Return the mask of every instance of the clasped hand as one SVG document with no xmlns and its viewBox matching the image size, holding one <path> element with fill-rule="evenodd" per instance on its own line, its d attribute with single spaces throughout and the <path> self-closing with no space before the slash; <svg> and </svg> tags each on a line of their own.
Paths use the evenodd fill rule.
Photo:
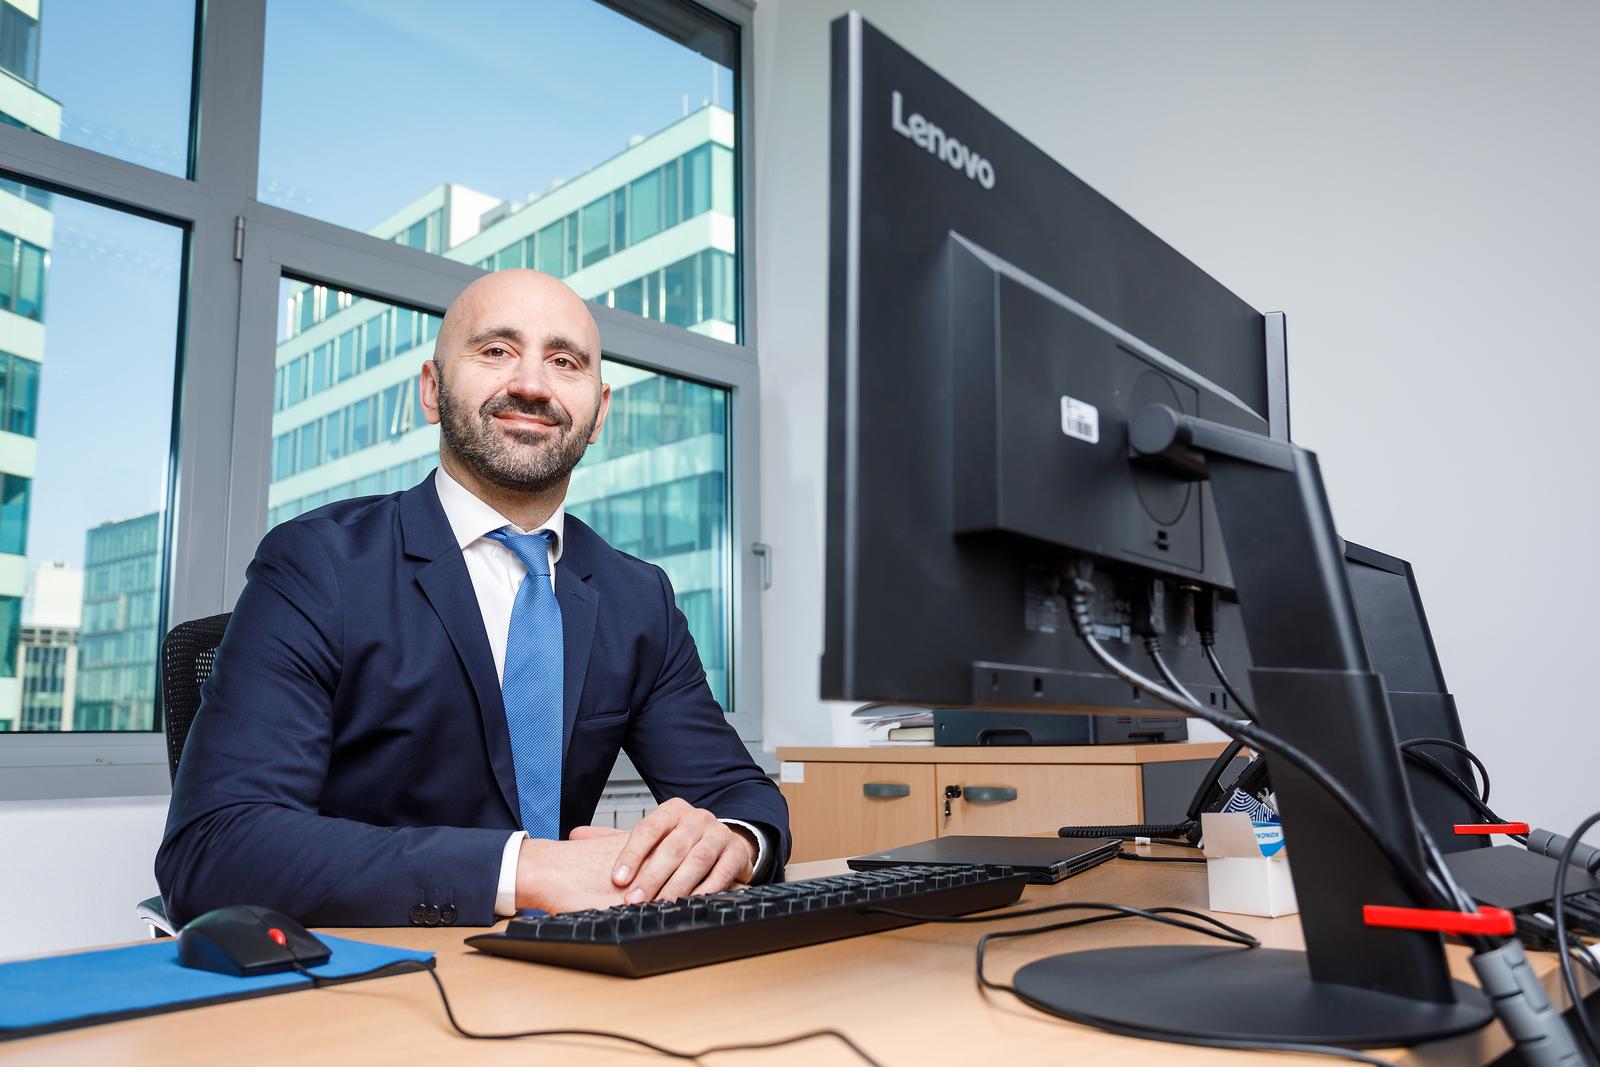
<svg viewBox="0 0 1600 1067">
<path fill-rule="evenodd" d="M 537 908 L 553 913 L 713 892 L 750 880 L 757 854 L 756 843 L 747 831 L 721 822 L 710 812 L 673 797 L 659 806 L 629 831 L 597 826 L 574 827 L 567 842 L 531 839 L 524 842 L 518 859 L 517 908 Z"/>
</svg>

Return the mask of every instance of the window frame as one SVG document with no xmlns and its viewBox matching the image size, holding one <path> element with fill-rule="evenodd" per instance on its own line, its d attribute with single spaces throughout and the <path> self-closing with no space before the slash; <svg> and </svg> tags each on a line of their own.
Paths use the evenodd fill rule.
<svg viewBox="0 0 1600 1067">
<path fill-rule="evenodd" d="M 186 234 L 180 304 L 164 552 L 166 595 L 158 626 L 163 635 L 174 622 L 232 610 L 266 523 L 271 450 L 275 363 L 280 277 L 287 275 L 438 315 L 482 269 L 257 201 L 267 0 L 235 0 L 227 4 L 196 4 L 195 61 L 192 80 L 189 178 L 178 177 L 0 123 L 0 169 L 22 183 L 177 226 Z M 734 265 L 737 343 L 727 343 L 590 302 L 609 358 L 727 389 L 729 622 L 733 643 L 728 718 L 761 764 L 762 724 L 761 590 L 759 561 L 750 548 L 759 541 L 759 362 L 747 339 L 756 337 L 753 102 L 754 4 L 750 0 L 630 0 L 665 8 L 696 6 L 728 23 L 736 31 L 736 158 L 733 207 L 739 237 Z M 0 733 L 0 801 L 158 795 L 170 792 L 164 733 Z M 639 780 L 624 757 L 612 775 L 614 783 Z M 338 347 L 330 350 L 330 374 L 337 381 Z M 189 354 L 232 353 L 233 358 L 185 358 Z"/>
</svg>

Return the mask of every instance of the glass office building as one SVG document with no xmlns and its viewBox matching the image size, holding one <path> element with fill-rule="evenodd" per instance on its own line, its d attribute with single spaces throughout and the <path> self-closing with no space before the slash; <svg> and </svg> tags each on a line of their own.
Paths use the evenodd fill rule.
<svg viewBox="0 0 1600 1067">
<path fill-rule="evenodd" d="M 21 697 L 16 728 L 23 731 L 58 731 L 74 729 L 74 707 L 78 628 L 23 625 L 19 640 L 20 660 L 16 674 L 20 681 Z"/>
<path fill-rule="evenodd" d="M 736 340 L 733 114 L 709 103 L 650 137 L 637 137 L 616 156 L 524 202 L 503 201 L 458 185 L 442 184 L 370 229 L 376 236 L 490 270 L 530 266 L 561 278 L 584 298 L 731 343 Z M 287 282 L 274 381 L 268 525 L 345 497 L 395 492 L 417 484 L 437 463 L 438 435 L 418 406 L 416 378 L 439 329 L 439 317 L 314 285 Z M 695 638 L 716 696 L 727 707 L 730 648 L 726 390 L 607 359 L 603 374 L 614 390 L 608 425 L 574 474 L 566 506 L 616 548 L 656 563 L 666 569 Z"/>
<path fill-rule="evenodd" d="M 79 634 L 73 730 L 140 730 L 154 727 L 156 666 L 159 645 L 160 561 L 162 542 L 162 514 L 152 513 L 140 517 L 105 523 L 87 532 L 86 542 L 81 630 Z"/>
<path fill-rule="evenodd" d="M 44 352 L 45 291 L 53 229 L 50 193 L 0 178 L 0 720 L 18 729 L 24 688 L 20 677 L 22 608 L 27 579 L 26 559 L 29 501 L 37 457 L 35 437 L 39 374 Z M 0 122 L 58 138 L 61 125 L 61 105 L 36 88 L 39 57 L 39 0 L 0 0 Z"/>
</svg>

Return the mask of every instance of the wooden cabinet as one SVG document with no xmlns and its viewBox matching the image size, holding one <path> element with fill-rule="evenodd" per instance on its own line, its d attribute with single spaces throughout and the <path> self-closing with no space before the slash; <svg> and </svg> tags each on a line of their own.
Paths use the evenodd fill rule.
<svg viewBox="0 0 1600 1067">
<path fill-rule="evenodd" d="M 1016 835 L 1051 832 L 1066 824 L 1122 823 L 1143 821 L 1138 767 L 1089 765 L 943 764 L 937 766 L 937 788 L 942 799 L 947 790 L 960 789 L 960 795 L 951 799 L 950 815 L 946 818 L 940 805 L 939 835 Z"/>
<path fill-rule="evenodd" d="M 946 835 L 1017 835 L 1052 832 L 1063 824 L 1133 823 L 1147 820 L 1177 821 L 1199 777 L 1225 746 L 1220 741 L 1183 744 L 1021 748 L 779 748 L 780 787 L 789 805 L 793 847 L 791 862 L 858 855 Z"/>
<path fill-rule="evenodd" d="M 790 806 L 791 830 L 798 846 L 790 861 L 859 855 L 880 848 L 879 841 L 903 843 L 925 840 L 937 834 L 935 793 L 936 777 L 934 766 L 899 763 L 806 762 L 803 782 L 784 782 L 781 787 Z M 806 842 L 804 855 L 797 850 L 802 832 Z M 804 826 L 797 819 L 797 812 L 803 812 Z"/>
</svg>

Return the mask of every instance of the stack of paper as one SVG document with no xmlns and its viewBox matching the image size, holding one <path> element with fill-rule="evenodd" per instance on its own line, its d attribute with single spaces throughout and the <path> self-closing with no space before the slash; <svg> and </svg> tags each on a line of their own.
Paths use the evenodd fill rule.
<svg viewBox="0 0 1600 1067">
<path fill-rule="evenodd" d="M 869 744 L 877 746 L 910 745 L 932 745 L 934 741 L 934 719 L 932 709 L 925 707 L 866 705 L 852 713 L 852 717 L 867 725 L 872 735 Z"/>
</svg>

